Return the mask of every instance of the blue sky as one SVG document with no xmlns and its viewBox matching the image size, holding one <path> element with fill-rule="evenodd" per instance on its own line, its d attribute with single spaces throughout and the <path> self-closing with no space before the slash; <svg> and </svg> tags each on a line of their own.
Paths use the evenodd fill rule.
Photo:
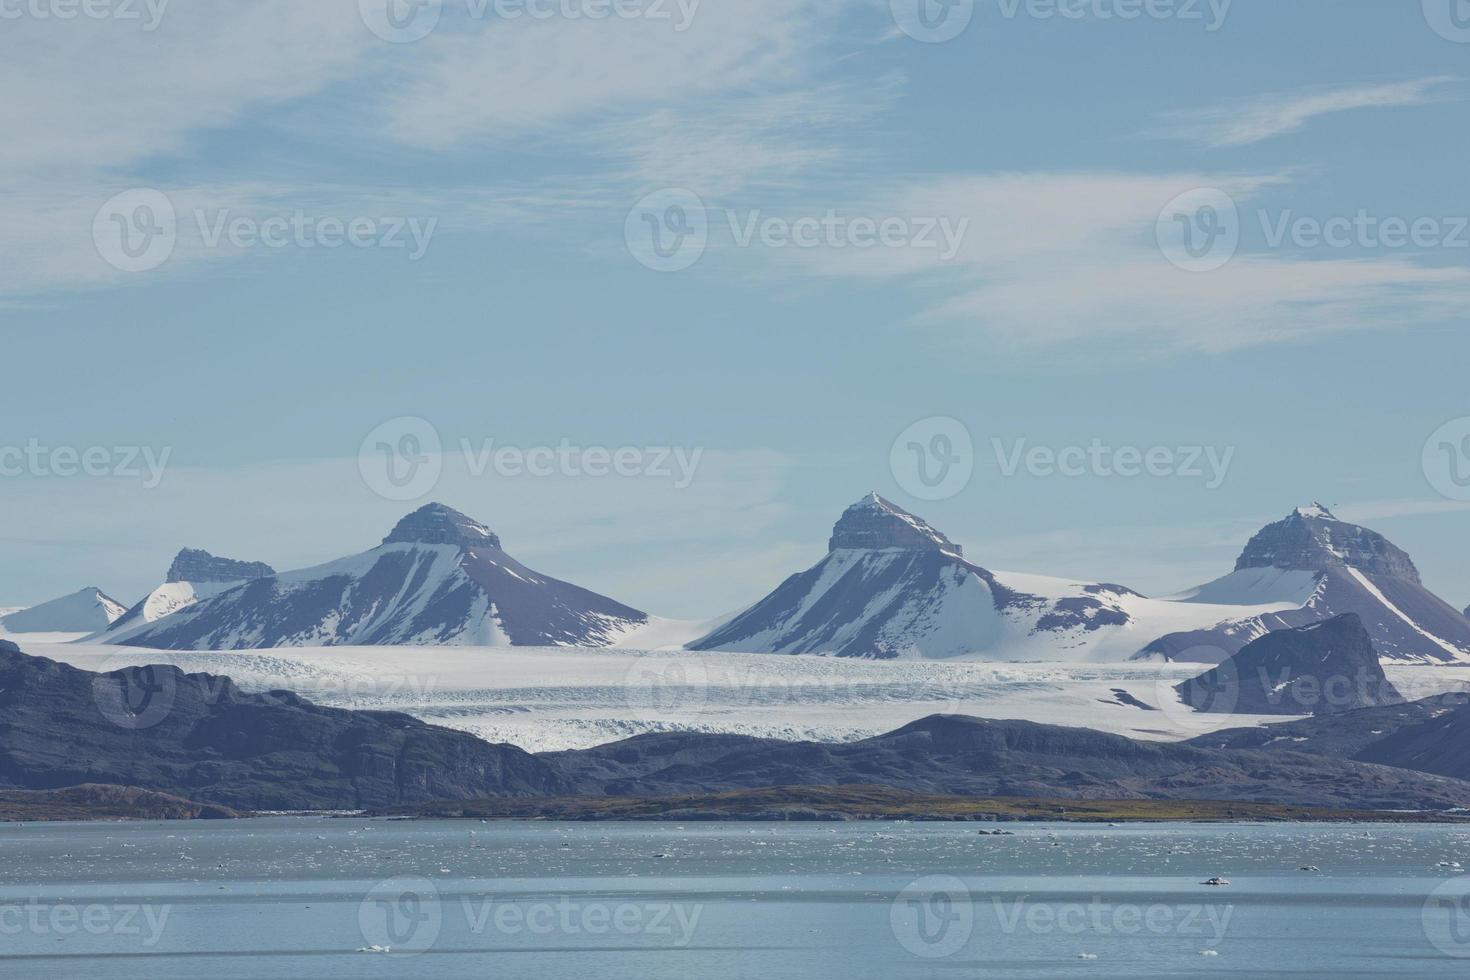
<svg viewBox="0 0 1470 980">
<path fill-rule="evenodd" d="M 374 0 L 172 2 L 156 21 L 38 18 L 34 4 L 0 23 L 0 214 L 0 447 L 42 446 L 48 454 L 0 477 L 0 605 L 30 603 L 94 584 L 129 602 L 157 583 L 176 549 L 191 545 L 288 569 L 369 548 L 414 505 L 439 498 L 491 524 L 521 560 L 662 615 L 710 616 L 738 607 L 820 556 L 839 511 L 872 488 L 927 517 L 984 565 L 1173 591 L 1225 573 L 1252 530 L 1313 498 L 1382 531 L 1413 553 L 1430 585 L 1459 607 L 1470 601 L 1470 503 L 1422 456 L 1436 430 L 1469 414 L 1470 233 L 1464 232 L 1470 37 L 1440 4 L 1254 0 L 1159 6 L 1128 20 L 1129 0 L 1088 0 L 1073 19 L 1042 3 L 979 2 L 959 36 L 934 44 L 904 34 L 905 0 L 711 0 L 596 21 L 566 16 L 597 0 L 557 1 L 548 18 L 509 17 L 469 0 L 443 0 L 432 31 L 417 41 L 384 40 Z M 1223 478 L 1004 470 L 1003 449 L 1089 447 L 1230 452 Z M 661 446 L 699 455 L 687 487 L 675 475 L 476 472 L 461 447 L 638 449 L 649 471 Z M 899 434 L 958 419 L 973 445 L 969 479 L 932 500 L 892 461 Z M 443 448 L 438 480 L 412 500 L 374 484 L 369 433 L 425 419 Z M 117 200 L 138 217 L 133 191 L 163 196 L 176 215 L 166 261 L 135 272 L 107 236 Z M 692 193 L 709 228 L 689 268 L 658 272 L 634 231 Z M 1206 227 L 1200 188 L 1234 204 L 1239 242 L 1219 269 L 1182 269 L 1167 230 Z M 828 219 L 844 234 L 896 220 L 892 243 L 857 249 L 824 231 L 806 248 L 741 229 L 813 227 Z M 97 475 L 56 476 L 56 447 L 109 452 Z M 281 228 L 299 213 L 311 228 L 272 248 L 211 230 Z M 168 458 L 159 483 L 122 465 L 127 446 Z M 358 220 L 368 247 L 319 247 L 332 223 Z M 1383 243 L 1395 220 L 1422 233 L 1399 248 Z M 1310 232 L 1335 220 L 1346 236 L 1327 246 Z M 937 228 L 963 232 L 948 250 Z"/>
</svg>

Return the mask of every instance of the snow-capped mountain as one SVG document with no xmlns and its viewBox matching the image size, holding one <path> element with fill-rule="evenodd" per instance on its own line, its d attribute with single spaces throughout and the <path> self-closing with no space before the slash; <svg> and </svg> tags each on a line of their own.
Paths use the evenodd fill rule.
<svg viewBox="0 0 1470 980">
<path fill-rule="evenodd" d="M 1168 634 L 1149 644 L 1145 653 L 1180 660 L 1223 659 L 1269 631 L 1300 627 L 1348 613 L 1359 615 L 1381 657 L 1390 662 L 1435 662 L 1470 660 L 1470 620 L 1425 588 L 1409 555 L 1376 532 L 1337 519 L 1324 505 L 1316 504 L 1299 508 L 1286 518 L 1263 529 L 1249 541 L 1231 574 L 1175 599 L 1187 603 L 1285 603 L 1288 609 L 1224 622 L 1207 629 Z"/>
<path fill-rule="evenodd" d="M 786 580 L 771 594 L 708 635 L 691 643 L 688 649 L 770 653 L 812 653 L 868 658 L 1099 661 L 1128 659 L 1151 639 L 1175 630 L 1208 626 L 1229 618 L 1289 607 L 1268 602 L 1247 608 L 1151 600 L 1125 587 L 987 570 L 964 559 L 962 549 L 929 524 L 873 493 L 846 510 L 835 526 L 827 556 L 815 566 Z"/>
<path fill-rule="evenodd" d="M 272 577 L 277 573 L 269 565 L 258 562 L 247 562 L 217 557 L 206 551 L 186 548 L 176 556 L 166 575 L 165 582 L 116 620 L 106 631 L 114 634 L 159 620 L 202 599 L 212 597 L 244 583 L 258 579 Z"/>
<path fill-rule="evenodd" d="M 10 633 L 89 633 L 106 628 L 125 613 L 125 607 L 96 588 L 90 587 L 73 594 L 9 614 L 0 619 L 0 629 Z"/>
<path fill-rule="evenodd" d="M 504 553 L 499 537 L 483 525 L 443 505 L 431 504 L 405 517 L 375 549 L 317 567 L 255 579 L 189 605 L 158 620 L 107 634 L 106 642 L 165 649 L 216 650 L 342 645 L 608 646 L 649 623 L 646 614 L 576 586 L 536 573 Z"/>
</svg>

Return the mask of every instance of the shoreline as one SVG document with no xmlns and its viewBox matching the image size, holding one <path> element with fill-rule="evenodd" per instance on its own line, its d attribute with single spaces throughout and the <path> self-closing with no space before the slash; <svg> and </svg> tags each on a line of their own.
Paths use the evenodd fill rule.
<svg viewBox="0 0 1470 980">
<path fill-rule="evenodd" d="M 502 798 L 464 801 L 445 801 L 353 811 L 243 811 L 130 788 L 86 786 L 53 791 L 0 791 L 0 825 L 29 823 L 242 820 L 279 817 L 402 821 L 471 820 L 491 822 L 648 823 L 668 822 L 795 823 L 879 822 L 1011 824 L 1058 823 L 1106 825 L 1175 823 L 1216 824 L 1401 824 L 1470 826 L 1470 813 L 1446 811 L 1395 811 L 1325 808 L 1204 800 L 1085 800 L 1034 798 L 970 798 L 906 793 L 879 787 L 785 787 L 706 794 L 653 797 Z"/>
</svg>

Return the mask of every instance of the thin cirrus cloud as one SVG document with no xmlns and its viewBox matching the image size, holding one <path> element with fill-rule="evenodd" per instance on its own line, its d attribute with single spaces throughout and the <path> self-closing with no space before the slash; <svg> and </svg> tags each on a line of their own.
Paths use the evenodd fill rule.
<svg viewBox="0 0 1470 980">
<path fill-rule="evenodd" d="M 844 158 L 837 131 L 853 119 L 876 112 L 881 98 L 811 78 L 822 64 L 807 57 L 832 39 L 818 27 L 849 4 L 848 0 L 764 0 L 697 6 L 686 30 L 663 20 L 470 19 L 409 45 L 388 45 L 368 32 L 352 4 L 301 4 L 291 0 L 261 0 L 246 7 L 204 0 L 170 10 L 156 32 L 106 21 L 78 20 L 67 29 L 25 18 L 8 27 L 0 78 L 8 96 L 0 106 L 0 127 L 28 138 L 0 143 L 0 212 L 0 297 L 34 296 L 65 288 L 101 288 L 130 281 L 100 260 L 90 239 L 91 219 L 104 200 L 129 187 L 153 187 L 173 197 L 182 217 L 178 252 L 157 275 L 167 277 L 198 267 L 200 260 L 242 256 L 228 249 L 200 250 L 190 238 L 187 214 L 197 208 L 261 215 L 288 204 L 321 215 L 357 214 L 377 198 L 397 199 L 398 213 L 436 215 L 464 226 L 540 228 L 550 215 L 606 213 L 652 185 L 686 185 L 715 196 L 752 184 L 798 181 Z M 267 109 L 304 145 L 321 134 L 348 151 L 381 149 L 384 140 L 418 157 L 453 150 L 481 157 L 532 145 L 556 151 L 556 172 L 517 176 L 512 171 L 468 186 L 398 192 L 363 180 L 286 177 L 320 170 L 287 156 L 272 167 L 276 176 L 244 175 L 208 150 L 210 138 L 272 147 L 283 130 L 260 130 Z M 188 158 L 189 181 L 172 176 L 175 161 Z"/>
<path fill-rule="evenodd" d="M 1411 107 L 1450 99 L 1445 87 L 1459 80 L 1456 76 L 1436 76 L 1397 83 L 1343 86 L 1298 93 L 1281 93 L 1234 102 L 1208 109 L 1173 112 L 1162 117 L 1163 126 L 1153 135 L 1182 139 L 1217 148 L 1247 146 L 1300 130 L 1316 118 L 1338 113 L 1375 108 Z"/>
<path fill-rule="evenodd" d="M 1061 173 L 928 176 L 839 203 L 843 213 L 939 218 L 964 235 L 950 259 L 937 247 L 734 250 L 760 256 L 759 271 L 916 287 L 922 306 L 915 323 L 941 324 L 1017 348 L 1099 345 L 1121 354 L 1215 353 L 1354 330 L 1399 329 L 1461 317 L 1470 299 L 1470 269 L 1427 265 L 1404 257 L 1307 258 L 1287 251 L 1243 252 L 1212 273 L 1189 272 L 1169 264 L 1154 238 L 1155 223 L 1167 203 L 1185 191 L 1206 186 L 1226 191 L 1243 208 L 1292 179 L 1287 175 Z"/>
<path fill-rule="evenodd" d="M 806 75 L 804 56 L 823 43 L 820 14 L 838 7 L 832 1 L 795 3 L 790 0 L 744 0 L 740 3 L 704 3 L 682 31 L 672 21 L 641 19 L 593 21 L 565 19 L 507 21 L 434 36 L 421 42 L 424 59 L 386 98 L 385 133 L 403 143 L 440 150 L 544 135 L 565 124 L 603 120 L 614 114 L 685 105 L 742 90 L 767 90 L 799 81 Z"/>
<path fill-rule="evenodd" d="M 4 56 L 0 60 L 0 130 L 25 137 L 0 140 L 0 169 L 7 177 L 113 169 L 185 150 L 198 132 L 235 126 L 251 110 L 305 96 L 357 72 L 373 41 L 348 5 L 300 3 L 295 0 L 257 0 L 247 5 L 206 0 L 169 7 L 159 28 L 147 32 L 131 21 L 76 19 L 61 24 L 33 17 L 5 20 Z"/>
</svg>

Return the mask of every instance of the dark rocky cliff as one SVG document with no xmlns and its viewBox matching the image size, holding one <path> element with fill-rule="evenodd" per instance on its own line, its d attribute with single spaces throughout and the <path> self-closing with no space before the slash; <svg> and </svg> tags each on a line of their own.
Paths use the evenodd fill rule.
<svg viewBox="0 0 1470 980">
<path fill-rule="evenodd" d="M 148 667 L 96 674 L 21 653 L 13 644 L 0 642 L 0 788 L 46 790 L 83 784 L 109 784 L 138 787 L 247 810 L 348 809 L 422 800 L 553 794 L 567 788 L 553 768 L 516 747 L 490 744 L 465 733 L 433 727 L 403 714 L 352 711 L 320 707 L 287 692 L 245 694 L 227 678 L 182 672 L 172 667 Z"/>
</svg>

